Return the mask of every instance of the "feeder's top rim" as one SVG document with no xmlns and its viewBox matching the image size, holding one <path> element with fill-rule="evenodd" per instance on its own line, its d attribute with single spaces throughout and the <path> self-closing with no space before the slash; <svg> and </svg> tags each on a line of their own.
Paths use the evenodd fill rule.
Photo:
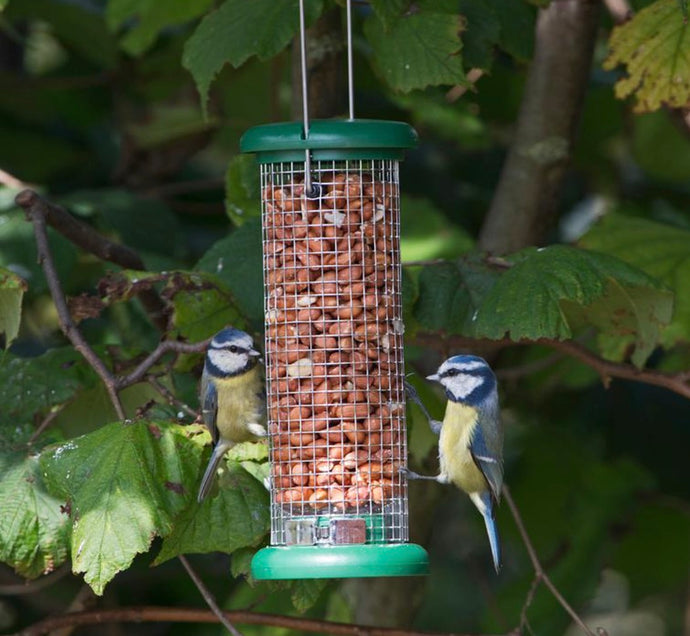
<svg viewBox="0 0 690 636">
<path fill-rule="evenodd" d="M 417 143 L 417 133 L 409 124 L 396 121 L 361 119 L 346 120 L 314 120 L 310 122 L 309 136 L 304 139 L 302 122 L 284 122 L 262 125 L 251 128 L 242 135 L 240 142 L 240 151 L 248 153 L 273 153 L 277 151 L 312 150 L 347 151 L 365 149 L 380 150 L 413 148 Z"/>
</svg>

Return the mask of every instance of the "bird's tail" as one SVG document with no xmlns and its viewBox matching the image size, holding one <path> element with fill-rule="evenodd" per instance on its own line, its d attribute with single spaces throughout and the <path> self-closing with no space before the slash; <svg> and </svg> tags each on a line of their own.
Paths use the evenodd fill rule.
<svg viewBox="0 0 690 636">
<path fill-rule="evenodd" d="M 494 566 L 497 573 L 501 570 L 501 553 L 500 542 L 494 516 L 494 507 L 495 503 L 489 491 L 479 493 L 471 493 L 470 497 L 475 505 L 481 513 L 484 520 L 489 541 Z"/>
<path fill-rule="evenodd" d="M 197 499 L 200 504 L 204 500 L 211 488 L 214 480 L 219 463 L 225 454 L 232 446 L 220 440 L 214 447 L 207 466 L 201 481 Z"/>
</svg>

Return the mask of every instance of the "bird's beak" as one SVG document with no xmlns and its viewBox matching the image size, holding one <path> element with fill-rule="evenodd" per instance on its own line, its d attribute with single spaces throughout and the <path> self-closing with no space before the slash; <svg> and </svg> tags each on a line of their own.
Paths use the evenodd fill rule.
<svg viewBox="0 0 690 636">
<path fill-rule="evenodd" d="M 434 381 L 438 382 L 440 379 L 438 375 L 436 374 L 431 374 L 433 375 L 426 376 L 426 379 L 430 381 Z"/>
<path fill-rule="evenodd" d="M 262 354 L 258 351 L 254 349 L 250 349 L 249 348 L 248 353 L 250 356 L 260 357 L 261 355 Z"/>
</svg>

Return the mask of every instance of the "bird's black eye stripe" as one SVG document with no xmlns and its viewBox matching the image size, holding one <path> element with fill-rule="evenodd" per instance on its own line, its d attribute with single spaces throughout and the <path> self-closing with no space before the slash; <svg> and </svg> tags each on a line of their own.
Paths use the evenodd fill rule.
<svg viewBox="0 0 690 636">
<path fill-rule="evenodd" d="M 458 375 L 459 372 L 458 369 L 452 368 L 444 372 L 441 377 L 452 377 Z"/>
</svg>

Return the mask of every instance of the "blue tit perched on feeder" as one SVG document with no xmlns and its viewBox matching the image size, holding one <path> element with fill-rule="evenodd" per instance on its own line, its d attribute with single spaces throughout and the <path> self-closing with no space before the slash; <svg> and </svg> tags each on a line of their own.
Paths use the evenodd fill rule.
<svg viewBox="0 0 690 636">
<path fill-rule="evenodd" d="M 408 389 L 408 393 L 413 400 L 422 406 L 434 432 L 440 434 L 439 441 L 440 472 L 438 476 L 428 477 L 405 471 L 409 478 L 433 479 L 441 483 L 451 483 L 466 492 L 483 517 L 489 539 L 495 570 L 500 570 L 500 545 L 494 517 L 500 498 L 503 479 L 503 462 L 502 458 L 503 432 L 500 418 L 496 378 L 486 361 L 480 357 L 469 355 L 456 355 L 443 362 L 435 374 L 428 376 L 428 380 L 436 381 L 444 387 L 448 400 L 443 421 L 439 422 L 431 419 L 416 394 Z"/>
<path fill-rule="evenodd" d="M 219 462 L 228 450 L 238 443 L 265 436 L 266 405 L 264 385 L 259 360 L 260 352 L 254 348 L 253 340 L 247 333 L 232 327 L 227 327 L 216 334 L 211 341 L 207 350 L 200 388 L 200 398 L 203 420 L 210 432 L 213 444 L 213 451 L 202 479 L 198 495 L 199 503 L 206 497 L 213 482 Z"/>
</svg>

